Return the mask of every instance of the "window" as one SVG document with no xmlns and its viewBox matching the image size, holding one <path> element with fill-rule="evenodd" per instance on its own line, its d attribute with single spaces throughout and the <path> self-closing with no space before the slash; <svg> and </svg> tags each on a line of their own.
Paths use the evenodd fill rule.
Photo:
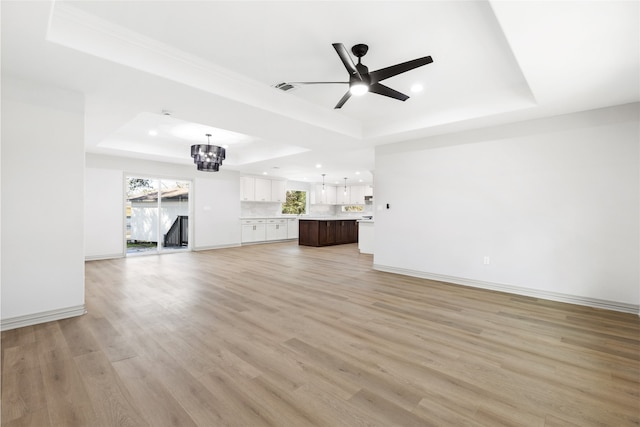
<svg viewBox="0 0 640 427">
<path fill-rule="evenodd" d="M 299 190 L 287 190 L 286 195 L 286 201 L 282 205 L 282 214 L 294 214 L 298 215 L 302 214 L 306 214 L 307 210 L 307 192 Z"/>
<path fill-rule="evenodd" d="M 360 205 L 345 205 L 343 206 L 342 207 L 342 212 L 363 212 L 364 210 L 364 206 Z"/>
</svg>

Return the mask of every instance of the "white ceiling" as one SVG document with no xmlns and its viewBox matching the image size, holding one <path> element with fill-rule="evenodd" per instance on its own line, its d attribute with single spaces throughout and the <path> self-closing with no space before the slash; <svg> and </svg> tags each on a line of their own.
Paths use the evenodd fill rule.
<svg viewBox="0 0 640 427">
<path fill-rule="evenodd" d="M 640 3 L 636 1 L 238 1 L 175 1 L 116 1 L 40 2 L 2 1 L 2 73 L 8 75 L 40 81 L 84 93 L 86 105 L 86 150 L 92 152 L 190 164 L 189 145 L 206 142 L 205 133 L 213 133 L 213 143 L 229 146 L 223 167 L 256 174 L 267 173 L 289 179 L 319 181 L 325 172 L 329 181 L 372 180 L 374 146 L 443 133 L 640 101 Z M 435 62 L 387 80 L 383 83 L 410 96 L 406 103 L 373 94 L 350 99 L 340 111 L 333 108 L 346 90 L 346 85 L 301 85 L 286 93 L 272 87 L 277 83 L 295 81 L 347 81 L 348 75 L 331 44 L 341 42 L 349 49 L 358 42 L 370 45 L 363 62 L 371 71 L 430 54 Z M 414 94 L 410 88 L 417 82 L 425 88 Z"/>
</svg>

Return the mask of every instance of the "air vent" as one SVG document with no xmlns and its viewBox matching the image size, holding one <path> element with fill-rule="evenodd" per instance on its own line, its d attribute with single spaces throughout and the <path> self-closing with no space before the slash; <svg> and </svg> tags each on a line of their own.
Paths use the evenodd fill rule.
<svg viewBox="0 0 640 427">
<path fill-rule="evenodd" d="M 285 92 L 295 89 L 296 87 L 290 83 L 282 82 L 283 83 L 279 83 L 273 86 L 275 88 Z"/>
</svg>

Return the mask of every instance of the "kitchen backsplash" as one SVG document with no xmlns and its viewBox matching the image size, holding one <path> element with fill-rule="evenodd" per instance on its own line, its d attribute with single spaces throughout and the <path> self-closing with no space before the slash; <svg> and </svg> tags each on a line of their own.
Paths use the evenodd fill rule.
<svg viewBox="0 0 640 427">
<path fill-rule="evenodd" d="M 241 204 L 241 217 L 247 218 L 256 217 L 271 217 L 282 216 L 280 203 L 260 202 L 243 202 Z M 360 218 L 364 215 L 372 215 L 373 209 L 372 205 L 364 205 L 364 212 L 341 212 L 341 206 L 335 205 L 318 205 L 312 204 L 308 216 L 315 217 L 335 217 L 333 216 Z"/>
<path fill-rule="evenodd" d="M 281 216 L 282 203 L 258 202 L 241 202 L 241 217 L 268 217 Z"/>
</svg>

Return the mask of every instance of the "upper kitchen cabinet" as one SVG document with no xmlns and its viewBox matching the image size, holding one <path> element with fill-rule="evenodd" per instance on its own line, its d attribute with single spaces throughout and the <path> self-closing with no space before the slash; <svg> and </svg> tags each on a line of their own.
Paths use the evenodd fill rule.
<svg viewBox="0 0 640 427">
<path fill-rule="evenodd" d="M 255 196 L 254 201 L 271 201 L 271 179 L 255 178 Z"/>
<path fill-rule="evenodd" d="M 284 180 L 274 180 L 263 178 L 244 176 L 240 178 L 241 196 L 241 201 L 279 202 L 284 202 L 286 193 Z"/>
<path fill-rule="evenodd" d="M 318 184 L 320 185 L 316 185 L 311 202 L 313 204 L 325 204 L 336 205 L 336 187 L 327 185 Z"/>
<path fill-rule="evenodd" d="M 344 186 L 335 186 L 325 185 L 323 191 L 323 185 L 317 184 L 312 195 L 311 204 L 326 204 L 349 205 L 365 205 L 365 196 L 369 196 L 373 194 L 372 186 L 368 185 L 354 185 L 346 187 L 346 192 Z"/>
<path fill-rule="evenodd" d="M 364 195 L 367 196 L 373 196 L 373 185 L 365 185 L 365 191 Z"/>
<path fill-rule="evenodd" d="M 244 176 L 240 178 L 240 197 L 241 201 L 255 201 L 255 178 L 251 177 L 246 177 Z"/>
<path fill-rule="evenodd" d="M 336 204 L 341 205 L 347 205 L 351 203 L 350 200 L 350 188 L 348 187 L 337 187 L 336 193 Z"/>
<path fill-rule="evenodd" d="M 349 187 L 348 195 L 349 197 L 349 204 L 364 204 L 365 188 L 367 186 L 361 185 L 355 185 Z"/>
<path fill-rule="evenodd" d="M 271 180 L 271 201 L 284 203 L 286 200 L 286 181 L 280 180 Z"/>
<path fill-rule="evenodd" d="M 354 185 L 350 186 L 347 186 L 345 192 L 345 187 L 337 187 L 337 198 L 336 200 L 338 205 L 359 205 L 364 204 L 364 198 L 368 191 L 368 185 Z"/>
</svg>

